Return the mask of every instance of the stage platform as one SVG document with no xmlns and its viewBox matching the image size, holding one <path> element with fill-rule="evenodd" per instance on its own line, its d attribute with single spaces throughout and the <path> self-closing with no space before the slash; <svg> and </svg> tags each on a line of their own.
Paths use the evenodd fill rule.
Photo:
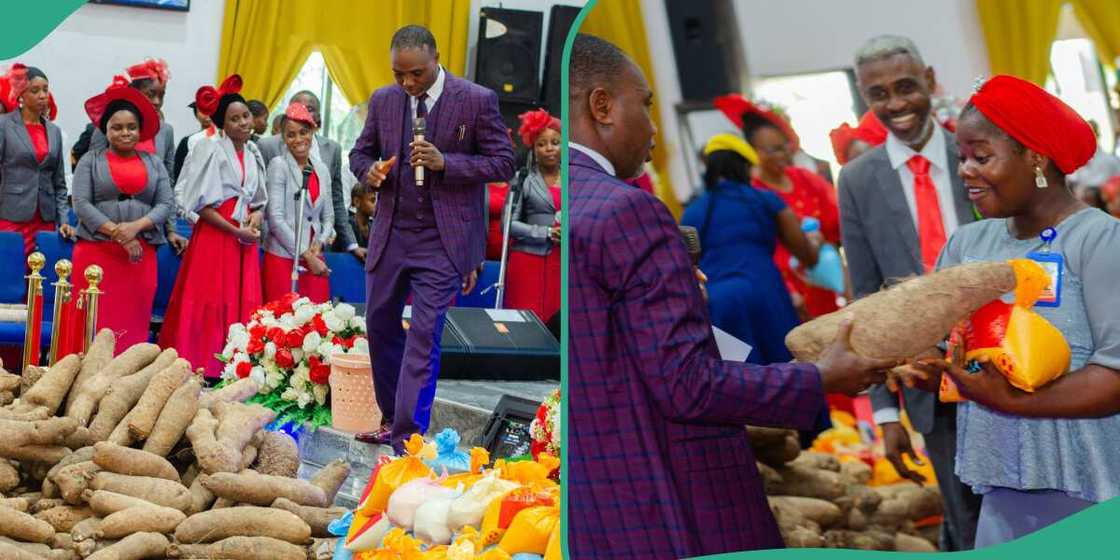
<svg viewBox="0 0 1120 560">
<path fill-rule="evenodd" d="M 543 401 L 560 383 L 556 381 L 493 381 L 441 380 L 438 385 L 428 437 L 450 426 L 462 436 L 461 447 L 467 449 L 480 444 L 486 424 L 503 394 L 508 394 L 536 401 Z M 308 478 L 335 458 L 344 457 L 349 461 L 352 472 L 336 499 L 336 505 L 354 508 L 379 457 L 384 454 L 392 455 L 392 448 L 355 441 L 352 434 L 325 427 L 301 436 L 299 443 L 301 461 L 300 478 Z"/>
</svg>

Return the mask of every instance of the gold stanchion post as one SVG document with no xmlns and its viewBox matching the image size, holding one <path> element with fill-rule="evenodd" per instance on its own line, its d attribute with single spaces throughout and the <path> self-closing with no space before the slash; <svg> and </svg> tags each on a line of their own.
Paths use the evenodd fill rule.
<svg viewBox="0 0 1120 560">
<path fill-rule="evenodd" d="M 26 371 L 29 365 L 39 365 L 41 332 L 41 320 L 42 314 L 41 303 L 42 284 L 44 277 L 39 273 L 45 265 L 45 256 L 39 252 L 34 252 L 28 257 L 27 262 L 31 272 L 27 277 L 28 282 L 25 333 L 22 367 L 21 371 Z M 35 336 L 36 332 L 40 336 Z"/>
<path fill-rule="evenodd" d="M 54 305 L 52 317 L 52 335 L 50 348 L 49 365 L 53 366 L 57 362 L 61 341 L 61 320 L 63 307 L 71 300 L 72 285 L 68 280 L 72 271 L 72 263 L 65 259 L 61 259 L 55 263 L 55 270 L 59 280 L 53 284 L 55 291 Z"/>
<path fill-rule="evenodd" d="M 82 298 L 80 305 L 84 304 L 85 316 L 85 336 L 83 342 L 83 352 L 87 350 L 96 334 L 99 297 L 102 292 L 98 287 L 103 278 L 103 269 L 97 265 L 91 265 L 83 271 L 89 287 L 82 291 Z"/>
</svg>

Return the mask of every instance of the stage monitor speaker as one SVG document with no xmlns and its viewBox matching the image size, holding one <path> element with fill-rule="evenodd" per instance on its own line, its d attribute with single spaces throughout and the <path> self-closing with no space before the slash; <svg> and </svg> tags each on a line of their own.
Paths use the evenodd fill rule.
<svg viewBox="0 0 1120 560">
<path fill-rule="evenodd" d="M 565 43 L 570 30 L 581 9 L 580 7 L 555 5 L 551 8 L 545 54 L 544 79 L 541 96 L 544 106 L 550 113 L 559 118 L 561 113 L 562 95 L 561 79 L 562 75 L 562 55 Z"/>
<path fill-rule="evenodd" d="M 534 313 L 528 310 L 499 310 L 476 308 L 450 308 L 448 312 L 441 341 L 440 378 L 450 379 L 497 380 L 560 380 L 560 347 L 557 340 Z M 407 329 L 411 318 L 411 307 L 406 307 L 402 319 Z"/>
<path fill-rule="evenodd" d="M 707 102 L 720 95 L 741 90 L 739 78 L 742 59 L 733 8 L 727 0 L 698 1 L 694 0 L 665 0 L 670 32 L 683 99 L 687 101 Z"/>
<path fill-rule="evenodd" d="M 539 77 L 543 16 L 541 12 L 492 8 L 483 8 L 480 12 L 476 62 L 475 82 L 496 92 L 500 100 L 511 99 L 527 102 L 533 102 L 539 99 L 540 89 Z"/>
<path fill-rule="evenodd" d="M 530 428 L 540 404 L 521 397 L 505 394 L 500 399 L 486 426 L 483 437 L 482 446 L 489 451 L 491 460 L 515 458 L 530 455 L 532 440 Z"/>
</svg>

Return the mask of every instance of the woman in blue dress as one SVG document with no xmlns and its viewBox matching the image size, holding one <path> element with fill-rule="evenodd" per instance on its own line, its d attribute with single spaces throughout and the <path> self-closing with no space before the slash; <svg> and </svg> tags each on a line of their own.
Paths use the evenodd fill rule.
<svg viewBox="0 0 1120 560">
<path fill-rule="evenodd" d="M 750 167 L 759 161 L 753 148 L 739 137 L 729 134 L 720 134 L 713 137 L 705 147 L 705 192 L 687 206 L 681 224 L 697 227 L 703 251 L 699 267 L 708 278 L 709 307 L 713 325 L 752 346 L 749 363 L 774 363 L 790 361 L 792 357 L 784 343 L 785 335 L 800 322 L 773 256 L 778 241 L 803 263 L 812 267 L 817 261 L 817 249 L 801 230 L 799 219 L 776 194 L 750 186 Z"/>
<path fill-rule="evenodd" d="M 939 268 L 970 262 L 1030 258 L 1057 262 L 1062 274 L 1051 276 L 1058 289 L 1058 298 L 1034 309 L 1064 334 L 1073 355 L 1068 373 L 1031 393 L 1014 389 L 990 363 L 973 375 L 943 363 L 926 365 L 927 373 L 949 372 L 968 401 L 958 408 L 957 475 L 984 497 L 977 526 L 976 548 L 995 545 L 1026 535 L 1098 503 L 1120 496 L 1120 329 L 1120 258 L 1120 221 L 1078 200 L 1067 187 L 1065 176 L 1088 162 L 1097 148 L 1089 125 L 1064 103 L 1034 84 L 1009 76 L 995 76 L 977 91 L 959 117 L 957 135 L 962 154 L 959 171 L 973 203 L 987 219 L 957 229 L 940 256 Z"/>
</svg>

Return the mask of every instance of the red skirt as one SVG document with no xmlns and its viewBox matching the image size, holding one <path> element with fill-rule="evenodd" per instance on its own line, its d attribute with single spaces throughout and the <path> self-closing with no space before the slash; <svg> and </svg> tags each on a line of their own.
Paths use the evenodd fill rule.
<svg viewBox="0 0 1120 560">
<path fill-rule="evenodd" d="M 543 322 L 547 322 L 560 308 L 561 253 L 558 246 L 554 246 L 552 251 L 546 256 L 534 255 L 515 250 L 510 252 L 506 284 L 507 284 L 504 307 L 511 309 L 532 309 Z"/>
<path fill-rule="evenodd" d="M 292 259 L 279 256 L 266 251 L 264 256 L 263 273 L 263 298 L 265 302 L 271 302 L 279 299 L 291 291 L 291 281 Z M 298 284 L 298 293 L 302 296 L 308 297 L 313 303 L 324 303 L 330 300 L 330 285 L 329 276 L 317 276 L 308 272 L 300 272 Z"/>
<path fill-rule="evenodd" d="M 157 288 L 158 276 L 158 265 L 155 248 L 142 241 L 143 255 L 140 262 L 134 264 L 130 261 L 126 250 L 118 243 L 111 241 L 89 241 L 81 240 L 75 246 L 73 253 L 73 293 L 76 297 L 65 307 L 71 318 L 65 323 L 70 335 L 64 340 L 81 341 L 84 333 L 84 321 L 82 313 L 76 308 L 77 295 L 89 286 L 83 273 L 88 266 L 95 264 L 103 269 L 103 279 L 99 287 L 103 294 L 99 295 L 97 329 L 110 328 L 117 336 L 116 350 L 119 354 L 133 345 L 148 342 L 153 303 Z"/>
<path fill-rule="evenodd" d="M 208 378 L 220 376 L 223 366 L 214 356 L 222 351 L 225 345 L 229 326 L 234 323 L 246 322 L 252 312 L 261 307 L 261 276 L 258 244 L 243 244 L 236 238 L 203 221 L 195 223 L 191 240 L 180 267 L 169 303 L 159 341 L 161 348 L 176 348 L 180 357 L 189 361 L 194 368 L 203 367 Z M 237 199 L 229 199 L 216 210 L 232 224 L 237 225 L 231 218 Z"/>
<path fill-rule="evenodd" d="M 57 228 L 53 222 L 47 222 L 42 219 L 38 209 L 36 209 L 31 220 L 24 222 L 12 222 L 4 220 L 0 220 L 0 231 L 11 232 L 17 232 L 23 237 L 25 253 L 25 256 L 30 254 L 34 248 L 36 243 L 35 238 L 37 233 L 47 231 L 53 231 Z"/>
</svg>

